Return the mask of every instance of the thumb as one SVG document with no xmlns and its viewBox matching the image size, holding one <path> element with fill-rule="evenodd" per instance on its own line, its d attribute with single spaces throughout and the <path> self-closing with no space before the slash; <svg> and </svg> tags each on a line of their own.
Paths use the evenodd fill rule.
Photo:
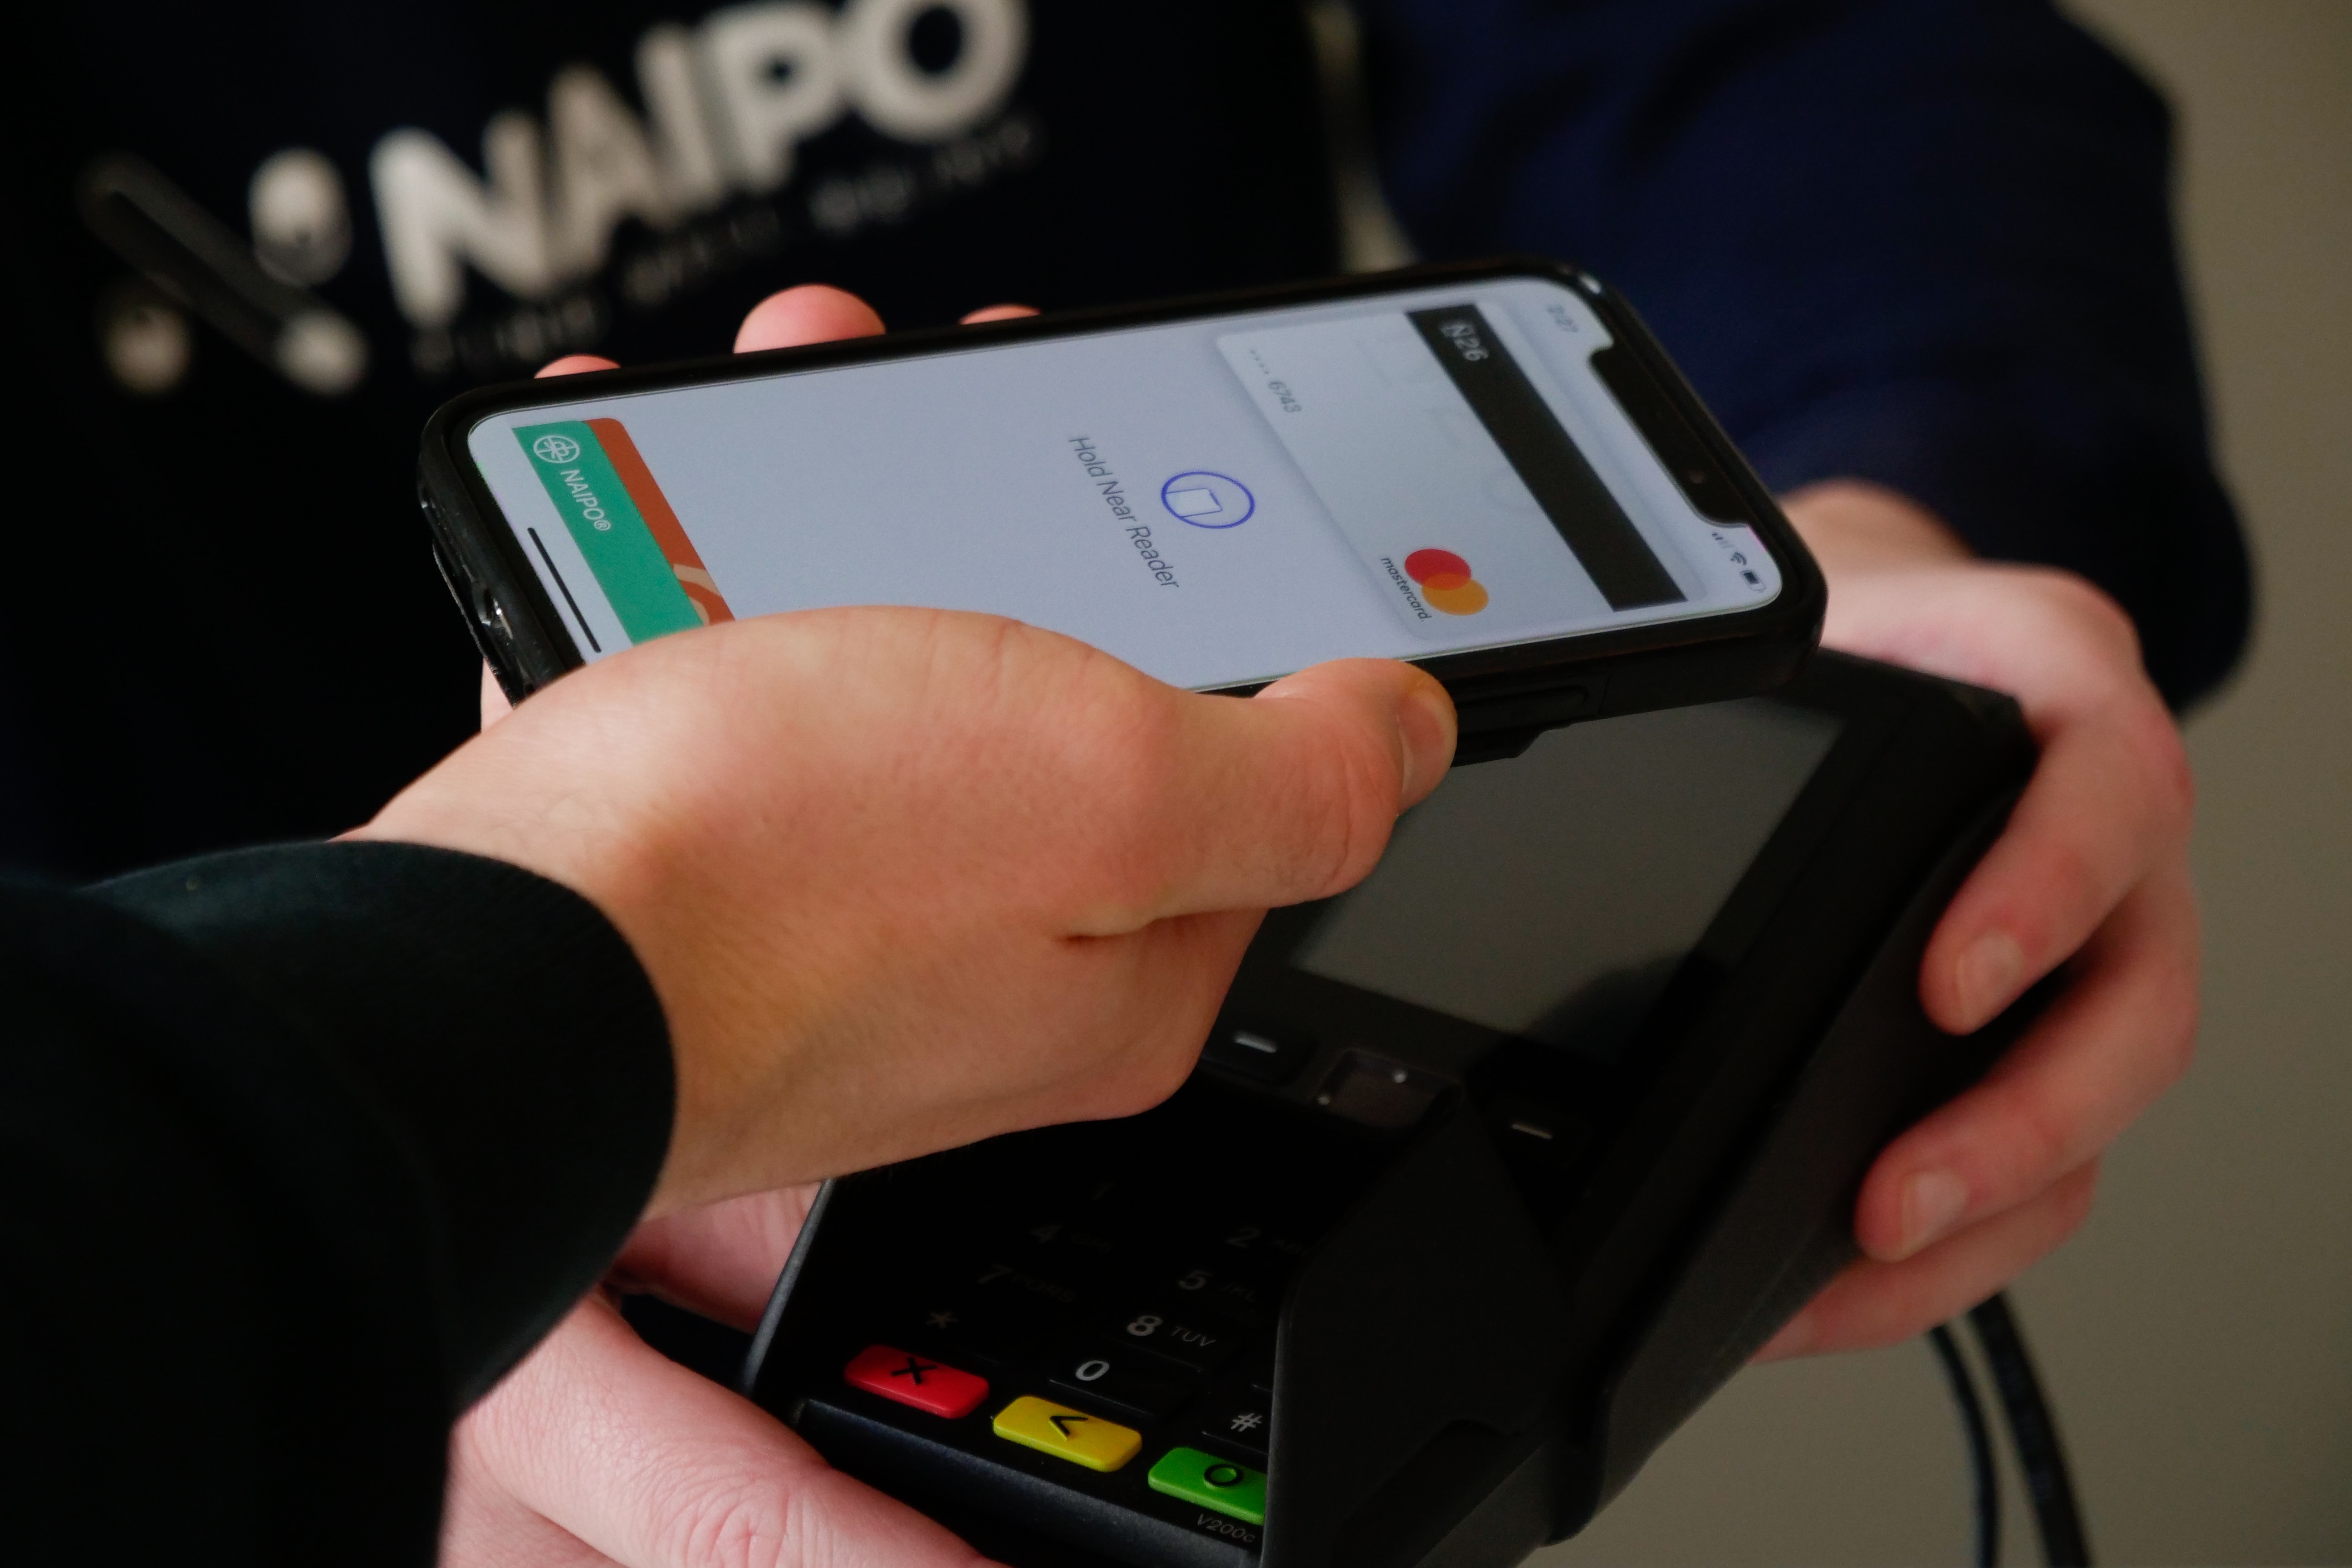
<svg viewBox="0 0 2352 1568">
<path fill-rule="evenodd" d="M 1266 703 L 1304 703 L 1343 723 L 1369 724 L 1376 733 L 1386 721 L 1394 723 L 1402 772 L 1398 812 L 1418 804 L 1435 789 L 1450 767 L 1457 736 L 1456 715 L 1451 697 L 1434 678 L 1416 667 L 1388 659 L 1359 658 L 1326 662 L 1274 682 L 1258 692 L 1255 721 L 1287 724 L 1300 721 L 1308 709 L 1268 710 Z"/>
<path fill-rule="evenodd" d="M 1188 696 L 1161 801 L 1167 832 L 1158 837 L 1162 860 L 1158 906 L 1141 912 L 1146 920 L 1231 910 L 1278 907 L 1333 895 L 1360 880 L 1379 859 L 1398 815 L 1433 791 L 1450 765 L 1456 732 L 1453 705 L 1443 687 L 1424 671 L 1391 659 L 1346 659 L 1316 666 L 1267 686 L 1252 700 Z"/>
<path fill-rule="evenodd" d="M 803 1440 L 750 1402 L 667 1361 L 636 1337 L 601 1292 L 584 1302 L 460 1424 L 461 1464 L 477 1467 L 519 1501 L 586 1546 L 631 1568 L 725 1568 L 753 1562 L 785 1568 L 985 1568 L 985 1561 L 940 1526 L 831 1468 Z"/>
</svg>

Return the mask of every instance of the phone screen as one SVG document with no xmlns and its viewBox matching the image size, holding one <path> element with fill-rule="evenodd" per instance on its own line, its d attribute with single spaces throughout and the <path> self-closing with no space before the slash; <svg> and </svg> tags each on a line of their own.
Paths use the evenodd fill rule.
<svg viewBox="0 0 2352 1568">
<path fill-rule="evenodd" d="M 993 612 L 1076 637 L 1171 683 L 1198 689 L 1252 684 L 1338 656 L 1419 658 L 1756 607 L 1780 591 L 1774 560 L 1750 529 L 1698 513 L 1592 366 L 1612 336 L 1587 303 L 1562 283 L 1528 279 L 1493 280 L 933 353 L 544 405 L 488 416 L 467 431 L 467 449 L 585 659 L 719 619 L 820 606 L 883 603 Z"/>
</svg>

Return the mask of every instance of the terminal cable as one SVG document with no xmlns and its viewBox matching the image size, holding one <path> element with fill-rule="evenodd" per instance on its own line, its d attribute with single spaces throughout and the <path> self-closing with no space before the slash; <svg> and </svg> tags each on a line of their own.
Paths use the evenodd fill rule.
<svg viewBox="0 0 2352 1568">
<path fill-rule="evenodd" d="M 1960 1419 L 1968 1447 L 1972 1478 L 1977 1568 L 1998 1568 L 2000 1550 L 2000 1489 L 1985 1408 L 1975 1379 L 1948 1323 L 1929 1329 L 1927 1339 L 1945 1372 Z"/>
<path fill-rule="evenodd" d="M 2014 1314 L 2004 1294 L 1996 1294 L 1969 1311 L 1969 1319 L 1995 1384 L 2034 1510 L 2045 1563 L 2052 1568 L 2087 1568 L 2091 1556 L 2072 1478 L 2050 1407 Z"/>
</svg>

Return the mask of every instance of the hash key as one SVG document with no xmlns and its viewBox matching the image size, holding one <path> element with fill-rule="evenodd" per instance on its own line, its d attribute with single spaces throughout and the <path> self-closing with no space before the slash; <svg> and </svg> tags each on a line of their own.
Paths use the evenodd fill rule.
<svg viewBox="0 0 2352 1568">
<path fill-rule="evenodd" d="M 1205 1437 L 1223 1447 L 1234 1449 L 1257 1458 L 1262 1463 L 1267 1451 L 1271 1419 L 1271 1397 L 1255 1389 L 1235 1389 L 1211 1402 L 1205 1408 L 1196 1429 Z"/>
</svg>

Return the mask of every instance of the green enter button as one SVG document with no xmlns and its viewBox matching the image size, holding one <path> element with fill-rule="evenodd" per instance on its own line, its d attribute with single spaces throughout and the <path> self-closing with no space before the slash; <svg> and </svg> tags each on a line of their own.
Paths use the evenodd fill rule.
<svg viewBox="0 0 2352 1568">
<path fill-rule="evenodd" d="M 1178 1447 L 1169 1452 L 1151 1468 L 1147 1479 L 1153 1490 L 1261 1526 L 1265 1523 L 1265 1476 L 1260 1471 L 1229 1462 L 1192 1447 Z"/>
</svg>

